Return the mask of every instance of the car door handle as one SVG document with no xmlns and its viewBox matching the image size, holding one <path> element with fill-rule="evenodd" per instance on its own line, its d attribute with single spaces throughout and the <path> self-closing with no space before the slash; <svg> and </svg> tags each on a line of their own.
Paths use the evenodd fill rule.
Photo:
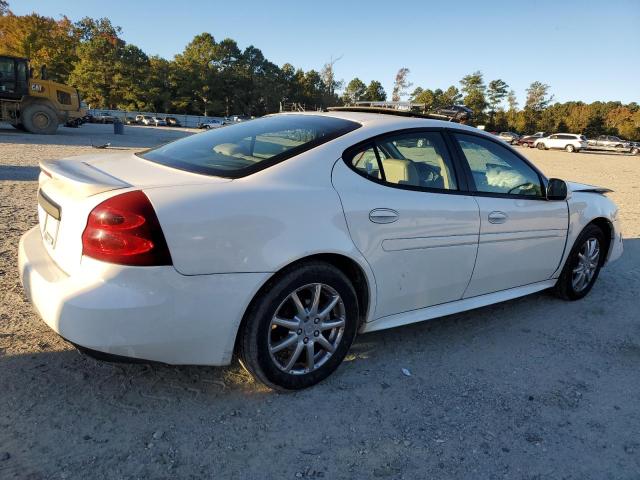
<svg viewBox="0 0 640 480">
<path fill-rule="evenodd" d="M 500 211 L 494 211 L 488 214 L 488 221 L 493 224 L 502 224 L 506 222 L 509 216 L 505 213 Z"/>
<path fill-rule="evenodd" d="M 394 210 L 385 208 L 378 208 L 370 211 L 369 216 L 370 221 L 374 223 L 385 224 L 392 223 L 398 220 L 399 216 L 398 212 Z"/>
</svg>

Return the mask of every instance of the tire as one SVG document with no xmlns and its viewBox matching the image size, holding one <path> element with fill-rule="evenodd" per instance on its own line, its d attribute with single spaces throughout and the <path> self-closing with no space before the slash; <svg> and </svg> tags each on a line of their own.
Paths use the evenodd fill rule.
<svg viewBox="0 0 640 480">
<path fill-rule="evenodd" d="M 590 223 L 581 233 L 575 242 L 556 285 L 554 288 L 555 292 L 560 298 L 571 301 L 578 300 L 586 296 L 593 287 L 597 279 L 607 252 L 604 251 L 605 241 L 605 236 L 603 231 L 596 225 Z M 591 241 L 596 241 L 598 255 L 595 259 L 593 255 L 589 259 L 591 267 L 585 283 L 576 282 L 579 276 L 575 270 L 585 266 L 585 253 L 589 253 L 589 246 Z"/>
<path fill-rule="evenodd" d="M 636 147 L 635 147 L 631 149 L 630 152 L 631 155 L 636 155 L 638 154 L 640 150 Z"/>
<path fill-rule="evenodd" d="M 522 145 L 525 148 L 529 148 L 530 146 L 531 145 L 527 142 L 523 142 Z"/>
<path fill-rule="evenodd" d="M 240 362 L 253 377 L 273 389 L 286 390 L 298 390 L 312 386 L 328 377 L 342 362 L 355 338 L 358 326 L 358 306 L 356 293 L 350 281 L 340 270 L 323 262 L 311 262 L 297 265 L 281 273 L 267 284 L 253 301 L 246 314 L 238 336 L 237 351 Z M 322 336 L 323 344 L 333 346 L 333 353 L 323 347 L 317 339 Z M 318 284 L 320 289 L 319 304 L 313 308 Z M 326 310 L 335 299 L 335 304 L 326 316 L 321 316 L 322 310 Z M 299 299 L 297 307 L 293 294 Z M 283 341 L 287 342 L 287 347 L 282 348 Z M 310 357 L 314 359 L 310 364 Z"/>
<path fill-rule="evenodd" d="M 21 121 L 27 131 L 37 134 L 55 134 L 58 127 L 58 119 L 54 110 L 46 105 L 35 103 L 27 106 L 21 113 Z"/>
<path fill-rule="evenodd" d="M 544 143 L 538 143 L 537 148 L 540 150 L 546 150 L 546 145 L 545 147 Z"/>
<path fill-rule="evenodd" d="M 575 148 L 572 144 L 568 144 L 567 146 L 566 144 L 565 150 L 569 153 L 573 153 L 577 150 Z"/>
</svg>

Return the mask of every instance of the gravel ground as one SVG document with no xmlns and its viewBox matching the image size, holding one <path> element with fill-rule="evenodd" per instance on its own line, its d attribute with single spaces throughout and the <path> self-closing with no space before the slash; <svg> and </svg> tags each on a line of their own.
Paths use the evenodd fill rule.
<svg viewBox="0 0 640 480">
<path fill-rule="evenodd" d="M 344 365 L 325 382 L 308 391 L 278 395 L 259 386 L 236 364 L 227 368 L 177 367 L 101 363 L 81 355 L 42 323 L 25 299 L 18 279 L 16 250 L 19 237 L 36 222 L 35 196 L 38 161 L 89 152 L 102 153 L 89 145 L 112 141 L 115 148 L 139 149 L 185 135 L 182 130 L 127 127 L 126 136 L 113 137 L 109 126 L 87 125 L 53 137 L 28 135 L 0 127 L 0 420 L 0 478 L 212 478 L 251 479 L 320 478 L 464 478 L 567 479 L 640 478 L 640 322 L 638 315 L 640 284 L 640 157 L 610 154 L 522 151 L 551 176 L 614 187 L 613 197 L 621 207 L 626 239 L 624 259 L 604 269 L 593 292 L 583 301 L 567 303 L 544 293 L 432 321 L 360 336 Z"/>
</svg>

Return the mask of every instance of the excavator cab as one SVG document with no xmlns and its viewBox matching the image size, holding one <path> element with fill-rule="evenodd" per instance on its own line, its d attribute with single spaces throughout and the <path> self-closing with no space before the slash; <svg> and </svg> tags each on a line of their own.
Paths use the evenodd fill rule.
<svg viewBox="0 0 640 480">
<path fill-rule="evenodd" d="M 0 56 L 0 99 L 20 100 L 23 96 L 28 95 L 29 75 L 28 60 L 23 58 Z"/>
</svg>

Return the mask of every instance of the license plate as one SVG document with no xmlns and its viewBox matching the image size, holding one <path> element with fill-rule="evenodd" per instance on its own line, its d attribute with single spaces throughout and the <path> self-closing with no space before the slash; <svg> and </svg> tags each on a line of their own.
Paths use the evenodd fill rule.
<svg viewBox="0 0 640 480">
<path fill-rule="evenodd" d="M 41 208 L 39 208 L 40 228 L 42 237 L 44 241 L 52 247 L 55 247 L 58 232 L 59 224 L 60 222 Z"/>
<path fill-rule="evenodd" d="M 60 207 L 46 196 L 40 192 L 38 192 L 38 209 L 40 229 L 43 240 L 53 248 L 55 248 L 60 222 Z"/>
</svg>

